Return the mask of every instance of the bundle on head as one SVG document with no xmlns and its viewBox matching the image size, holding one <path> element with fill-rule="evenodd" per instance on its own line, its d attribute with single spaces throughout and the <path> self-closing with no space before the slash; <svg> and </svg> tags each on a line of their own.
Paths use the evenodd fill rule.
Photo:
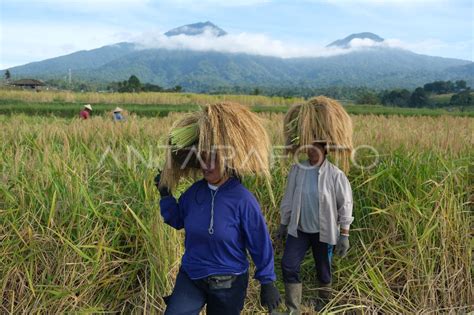
<svg viewBox="0 0 474 315">
<path fill-rule="evenodd" d="M 311 99 L 305 103 L 292 106 L 284 117 L 284 135 L 286 140 L 287 152 L 293 154 L 300 152 L 306 152 L 306 148 L 316 142 L 326 143 L 327 152 L 333 156 L 335 161 L 346 174 L 349 170 L 349 160 L 353 148 L 352 139 L 352 135 L 353 131 L 350 117 L 341 104 L 334 100 L 323 96 L 319 96 Z"/>
<path fill-rule="evenodd" d="M 227 102 L 203 106 L 199 112 L 192 113 L 185 116 L 173 125 L 168 137 L 168 145 L 165 165 L 161 179 L 161 185 L 174 188 L 182 177 L 195 177 L 200 169 L 199 157 L 205 154 L 214 154 L 219 161 L 220 170 L 222 174 L 227 173 L 239 176 L 252 175 L 262 175 L 269 178 L 270 146 L 270 141 L 259 117 L 244 106 L 237 103 Z"/>
</svg>

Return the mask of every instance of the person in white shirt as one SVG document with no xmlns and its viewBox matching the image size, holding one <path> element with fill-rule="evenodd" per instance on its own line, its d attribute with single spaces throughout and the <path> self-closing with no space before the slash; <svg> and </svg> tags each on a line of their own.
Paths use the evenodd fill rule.
<svg viewBox="0 0 474 315">
<path fill-rule="evenodd" d="M 340 256 L 345 256 L 349 248 L 349 229 L 353 219 L 352 215 L 353 203 L 351 186 L 344 172 L 326 159 L 326 142 L 314 142 L 312 146 L 307 149 L 308 160 L 303 162 L 294 164 L 290 171 L 284 196 L 281 203 L 281 225 L 276 235 L 281 239 L 287 238 L 281 264 L 285 289 L 285 301 L 290 314 L 299 314 L 302 295 L 302 284 L 299 276 L 301 264 L 307 251 L 311 248 L 315 263 L 318 282 L 318 297 L 315 307 L 317 311 L 323 309 L 330 299 L 331 285 L 332 281 L 331 263 L 333 251 Z"/>
</svg>

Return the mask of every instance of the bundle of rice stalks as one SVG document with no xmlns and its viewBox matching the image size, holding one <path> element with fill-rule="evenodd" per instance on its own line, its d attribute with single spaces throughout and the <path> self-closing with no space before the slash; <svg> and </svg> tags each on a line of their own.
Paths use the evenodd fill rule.
<svg viewBox="0 0 474 315">
<path fill-rule="evenodd" d="M 307 152 L 306 148 L 315 142 L 326 143 L 327 152 L 333 156 L 336 164 L 346 173 L 349 171 L 349 162 L 353 147 L 352 140 L 353 129 L 350 117 L 341 104 L 334 100 L 323 96 L 319 96 L 311 99 L 307 102 L 302 104 L 297 104 L 291 107 L 285 116 L 284 121 L 284 134 L 286 141 L 287 153 L 294 154 L 300 152 Z"/>
<path fill-rule="evenodd" d="M 196 177 L 200 170 L 200 157 L 204 154 L 214 154 L 219 161 L 221 174 L 227 173 L 239 176 L 254 175 L 262 175 L 268 179 L 270 175 L 269 169 L 270 155 L 270 141 L 259 117 L 244 106 L 237 103 L 226 102 L 203 106 L 199 112 L 188 114 L 174 124 L 168 136 L 168 147 L 165 165 L 162 175 L 161 185 L 174 188 L 182 177 Z"/>
</svg>

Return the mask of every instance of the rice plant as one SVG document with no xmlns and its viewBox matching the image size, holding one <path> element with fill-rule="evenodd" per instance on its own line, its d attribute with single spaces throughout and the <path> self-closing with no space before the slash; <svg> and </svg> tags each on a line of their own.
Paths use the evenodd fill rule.
<svg viewBox="0 0 474 315">
<path fill-rule="evenodd" d="M 162 313 L 165 307 L 162 297 L 170 293 L 183 251 L 182 234 L 166 226 L 161 219 L 153 176 L 165 161 L 164 151 L 157 146 L 167 135 L 171 124 L 183 115 L 175 112 L 164 118 L 132 118 L 119 125 L 105 118 L 95 117 L 88 121 L 50 117 L 0 116 L 0 313 L 90 313 L 113 312 L 136 313 Z M 374 160 L 373 151 L 356 150 L 361 145 L 372 145 L 379 153 L 378 162 L 370 169 L 352 167 L 349 177 L 353 187 L 355 205 L 349 256 L 343 259 L 334 258 L 334 279 L 335 297 L 326 311 L 337 313 L 466 313 L 474 311 L 472 272 L 472 229 L 474 124 L 471 117 L 446 117 L 352 116 L 357 165 L 370 165 Z M 279 212 L 272 202 L 269 190 L 260 178 L 246 177 L 244 183 L 260 201 L 271 232 L 279 225 Z M 291 161 L 276 157 L 273 163 L 271 188 L 277 204 L 281 199 Z M 260 114 L 274 145 L 284 145 L 282 114 Z M 309 255 L 302 268 L 305 310 L 309 312 L 308 302 L 314 292 L 315 275 Z M 245 314 L 264 313 L 258 302 L 258 283 L 251 280 L 245 307 Z M 283 248 L 281 243 L 274 241 L 277 272 Z M 189 179 L 178 184 L 177 195 L 190 185 Z"/>
</svg>

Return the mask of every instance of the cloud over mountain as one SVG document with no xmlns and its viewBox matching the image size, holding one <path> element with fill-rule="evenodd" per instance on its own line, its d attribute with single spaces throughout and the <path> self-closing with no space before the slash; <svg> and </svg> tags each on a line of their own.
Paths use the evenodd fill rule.
<svg viewBox="0 0 474 315">
<path fill-rule="evenodd" d="M 400 48 L 404 48 L 403 43 L 398 40 L 390 40 L 378 41 L 368 38 L 355 38 L 348 42 L 345 47 L 333 46 L 328 47 L 323 44 L 313 43 L 305 43 L 287 42 L 272 38 L 266 34 L 250 33 L 244 32 L 236 34 L 229 34 L 216 36 L 215 30 L 211 29 L 207 29 L 196 35 L 181 34 L 172 36 L 168 36 L 159 31 L 147 32 L 139 36 L 132 38 L 133 42 L 137 43 L 139 48 L 144 49 L 157 48 L 202 51 L 212 51 L 230 53 L 241 53 L 286 58 L 309 57 L 325 57 L 346 54 L 357 50 L 380 47 Z"/>
</svg>

